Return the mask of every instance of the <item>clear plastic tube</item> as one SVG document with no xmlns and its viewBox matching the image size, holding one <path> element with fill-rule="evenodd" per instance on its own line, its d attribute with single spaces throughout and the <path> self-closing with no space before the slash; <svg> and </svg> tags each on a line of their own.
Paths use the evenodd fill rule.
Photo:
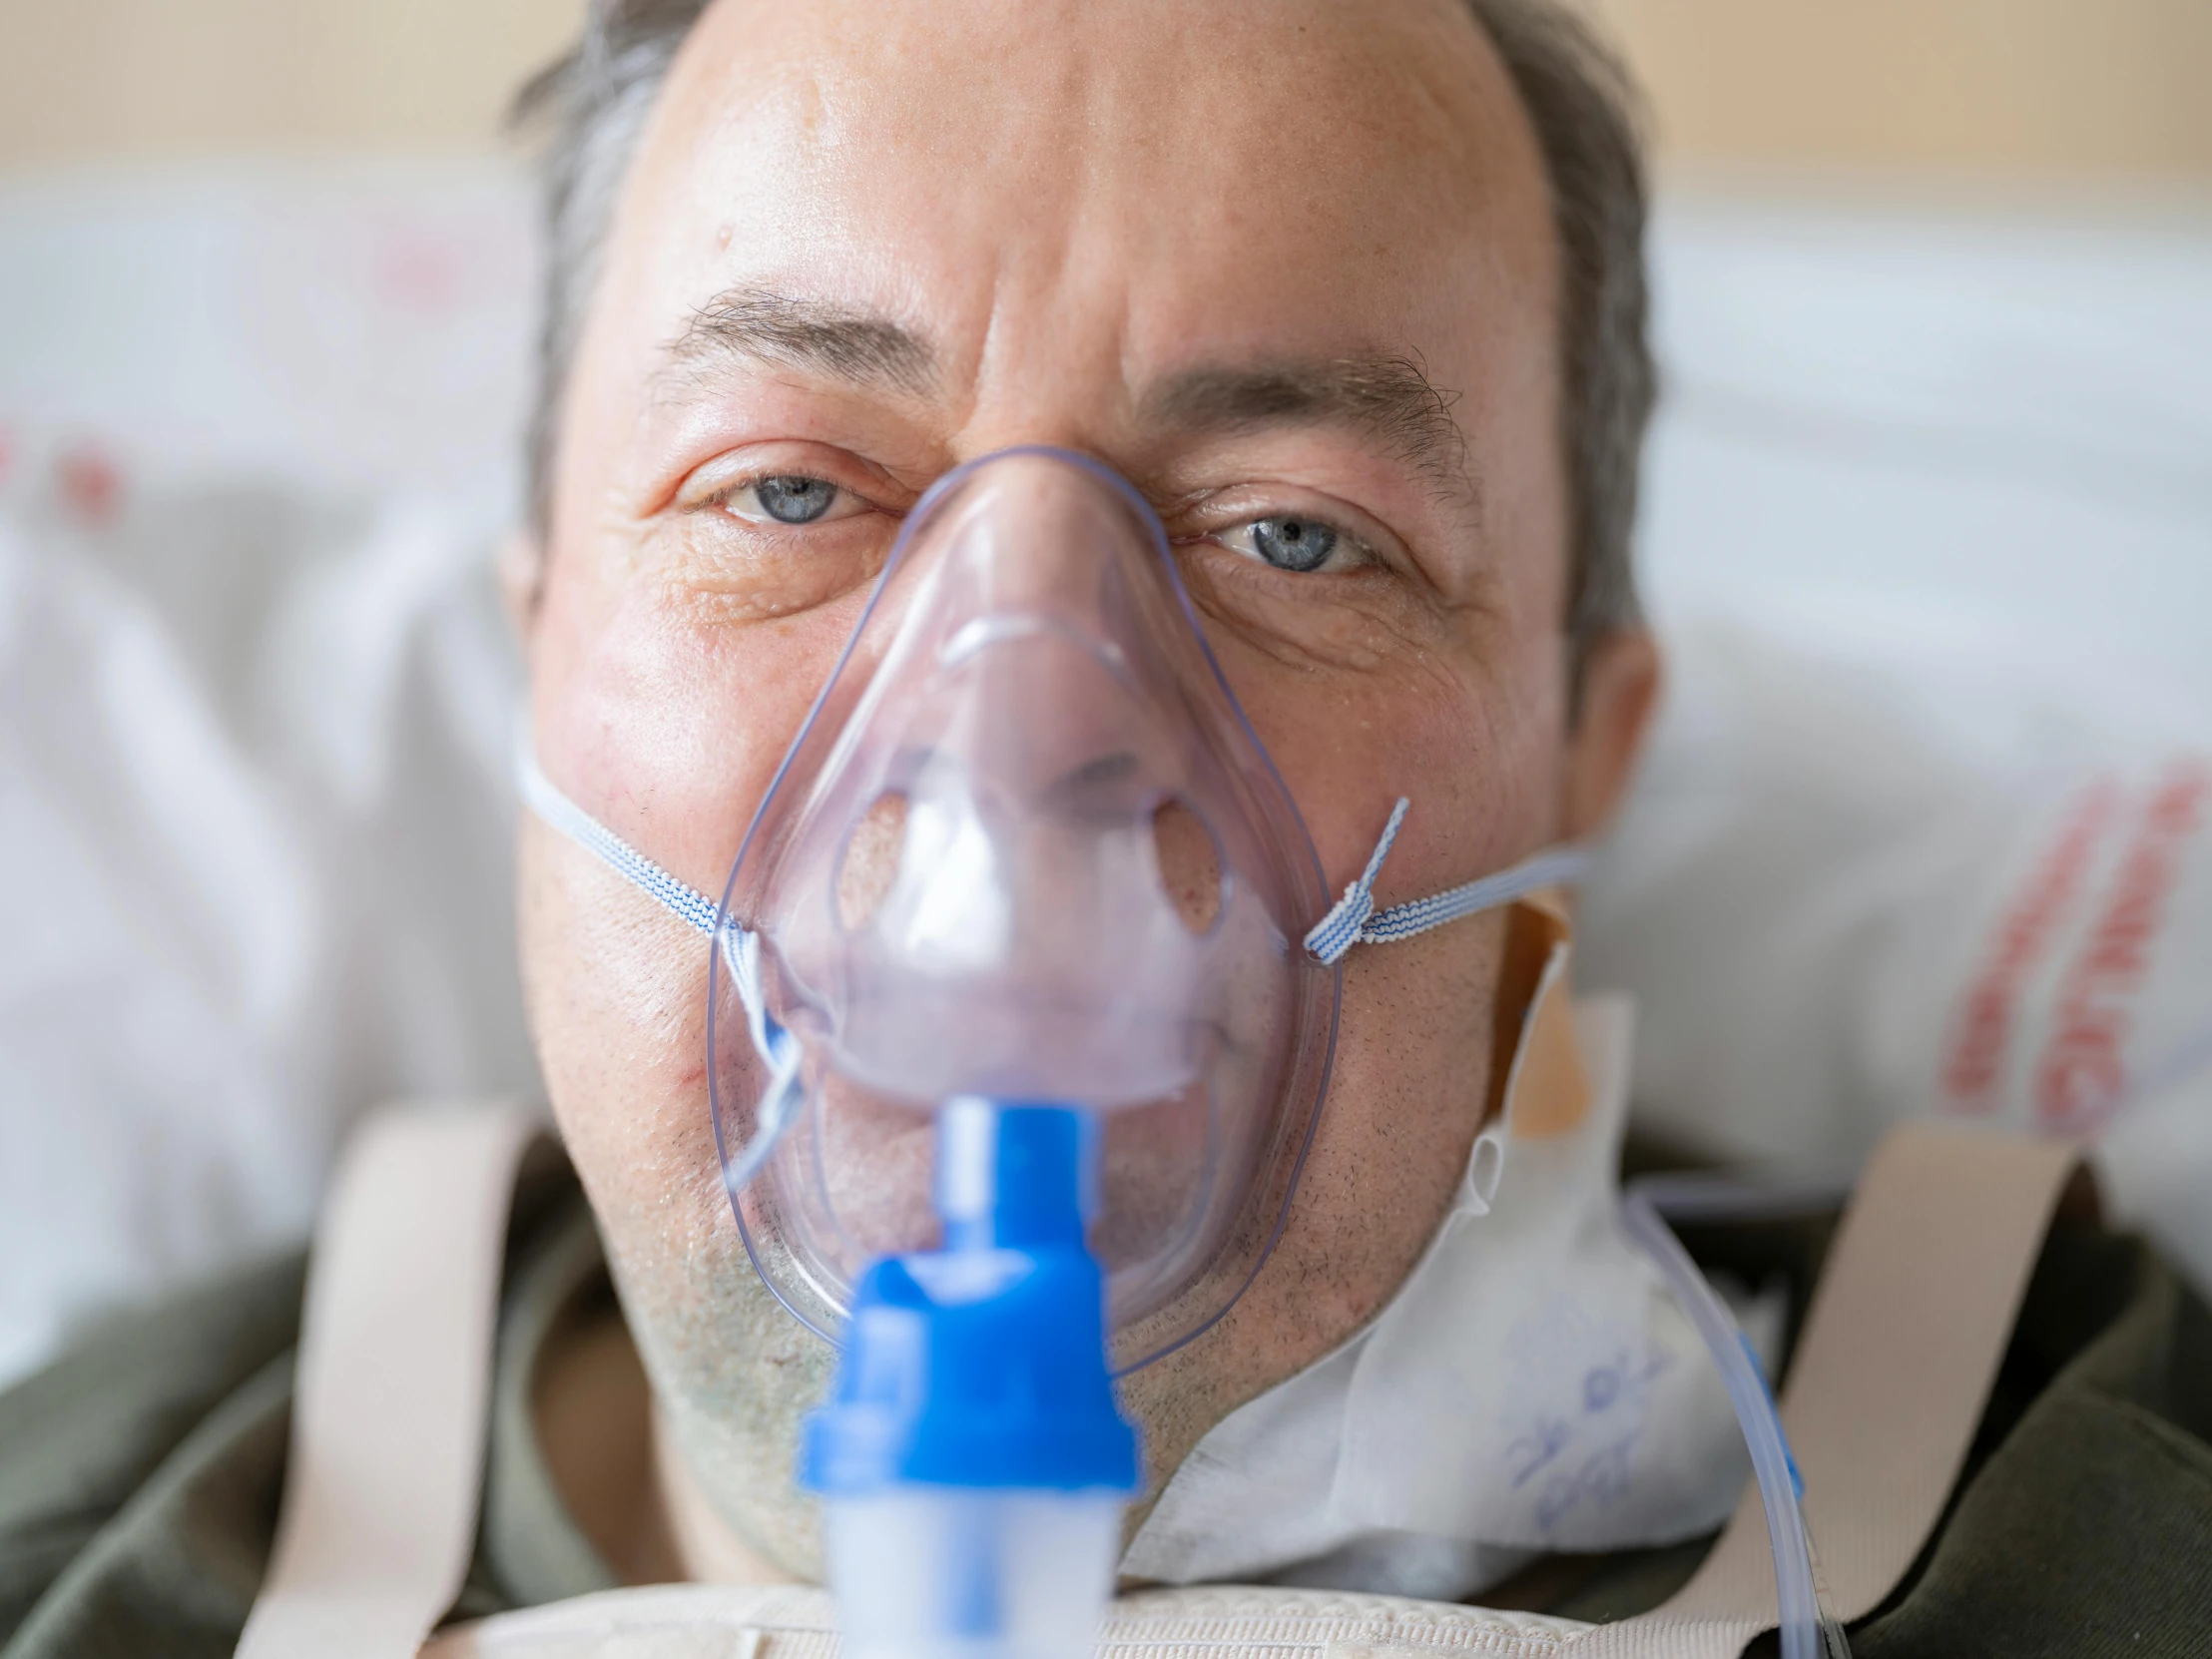
<svg viewBox="0 0 2212 1659">
<path fill-rule="evenodd" d="M 1717 1364 L 1751 1453 L 1774 1554 L 1782 1659 L 1848 1659 L 1848 1640 L 1821 1592 L 1812 1542 L 1803 1518 L 1799 1478 L 1773 1398 L 1734 1318 L 1685 1251 L 1665 1220 L 1733 1222 L 1782 1219 L 1839 1208 L 1852 1189 L 1852 1178 L 1819 1175 L 1762 1181 L 1691 1172 L 1644 1177 L 1627 1184 L 1622 1203 L 1625 1230 L 1661 1271 Z M 2111 1116 L 2212 1067 L 2212 1020 L 2144 1069 Z"/>
<path fill-rule="evenodd" d="M 1625 1229 L 1663 1274 L 1718 1367 L 1748 1446 L 1765 1513 L 1775 1568 L 1781 1656 L 1789 1659 L 1848 1659 L 1849 1648 L 1840 1625 L 1822 1609 L 1810 1540 L 1800 1504 L 1800 1479 L 1772 1396 L 1735 1320 L 1660 1215 L 1659 1205 L 1675 1194 L 1703 1216 L 1785 1214 L 1812 1208 L 1811 1193 L 1768 1193 L 1706 1181 L 1687 1182 L 1654 1177 L 1629 1184 L 1622 1203 Z"/>
</svg>

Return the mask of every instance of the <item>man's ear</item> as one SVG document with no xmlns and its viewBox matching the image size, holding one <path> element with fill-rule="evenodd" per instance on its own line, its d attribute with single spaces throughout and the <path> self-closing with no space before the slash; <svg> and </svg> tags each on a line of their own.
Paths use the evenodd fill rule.
<svg viewBox="0 0 2212 1659">
<path fill-rule="evenodd" d="M 1577 718 L 1569 735 L 1561 808 L 1563 838 L 1580 841 L 1597 833 L 1619 806 L 1631 778 L 1657 702 L 1662 673 L 1657 646 L 1647 630 L 1637 627 L 1613 631 L 1590 644 L 1581 668 Z"/>
<path fill-rule="evenodd" d="M 534 532 L 517 526 L 502 539 L 495 560 L 496 578 L 505 610 L 518 639 L 527 650 L 532 637 L 543 582 L 544 550 L 542 541 Z"/>
</svg>

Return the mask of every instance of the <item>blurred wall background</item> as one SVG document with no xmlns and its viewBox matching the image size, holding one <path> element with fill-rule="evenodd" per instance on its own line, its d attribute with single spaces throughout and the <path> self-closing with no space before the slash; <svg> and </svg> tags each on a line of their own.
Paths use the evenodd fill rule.
<svg viewBox="0 0 2212 1659">
<path fill-rule="evenodd" d="M 1625 45 L 1653 97 L 1664 159 L 1675 168 L 1933 169 L 1950 172 L 2212 181 L 2212 0 L 1586 0 Z M 498 143 L 500 115 L 515 85 L 574 34 L 582 0 L 0 0 L 0 166 L 91 157 L 208 150 L 344 149 L 482 150 Z"/>
<path fill-rule="evenodd" d="M 207 151 L 335 150 L 481 151 L 498 143 L 503 112 L 517 85 L 575 36 L 583 0 L 0 0 L 0 166 L 55 160 Z"/>
</svg>

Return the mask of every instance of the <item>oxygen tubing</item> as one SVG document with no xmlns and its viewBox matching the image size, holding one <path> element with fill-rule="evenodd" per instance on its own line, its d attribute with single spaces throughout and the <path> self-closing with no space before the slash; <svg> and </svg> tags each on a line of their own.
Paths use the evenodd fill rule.
<svg viewBox="0 0 2212 1659">
<path fill-rule="evenodd" d="M 1811 1546 L 1800 1503 L 1801 1482 L 1771 1393 L 1737 1323 L 1661 1216 L 1660 1205 L 1703 1216 L 1792 1213 L 1811 1207 L 1811 1190 L 1774 1193 L 1709 1180 L 1656 1177 L 1633 1181 L 1623 1193 L 1622 1216 L 1628 1235 L 1658 1267 L 1708 1349 L 1720 1373 L 1749 1449 L 1765 1513 L 1775 1567 L 1781 1659 L 1848 1659 L 1849 1648 L 1841 1627 L 1821 1606 Z"/>
<path fill-rule="evenodd" d="M 1627 1185 L 1622 1200 L 1623 1223 L 1630 1237 L 1658 1267 L 1713 1357 L 1752 1454 L 1774 1554 L 1782 1659 L 1848 1659 L 1849 1647 L 1840 1623 L 1821 1603 L 1810 1538 L 1800 1506 L 1800 1481 L 1770 1392 L 1734 1319 L 1677 1240 L 1662 1213 L 1680 1220 L 1745 1221 L 1780 1219 L 1839 1208 L 1853 1185 L 1849 1178 L 1750 1182 L 1698 1172 L 1643 1177 Z M 2141 1073 L 2111 1113 L 2112 1117 L 2212 1067 L 2212 1021 L 2206 1022 Z"/>
</svg>

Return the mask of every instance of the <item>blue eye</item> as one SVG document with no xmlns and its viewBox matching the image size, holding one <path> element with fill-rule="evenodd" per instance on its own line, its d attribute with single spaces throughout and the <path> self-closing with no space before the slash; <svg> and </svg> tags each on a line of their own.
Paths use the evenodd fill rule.
<svg viewBox="0 0 2212 1659">
<path fill-rule="evenodd" d="M 814 475 L 780 474 L 755 479 L 732 487 L 717 499 L 720 509 L 736 519 L 758 526 L 800 527 L 845 519 L 869 512 L 871 503 L 854 491 Z"/>
<path fill-rule="evenodd" d="M 796 475 L 763 478 L 748 489 L 766 515 L 777 522 L 787 524 L 808 524 L 823 518 L 835 502 L 839 492 L 835 486 L 821 479 Z"/>
<path fill-rule="evenodd" d="M 1327 564 L 1344 539 L 1336 528 L 1317 520 L 1284 515 L 1252 520 L 1216 537 L 1227 548 L 1286 572 L 1303 573 L 1315 572 Z"/>
<path fill-rule="evenodd" d="M 1312 521 L 1293 518 L 1272 518 L 1258 521 L 1252 526 L 1255 548 L 1267 562 L 1280 568 L 1301 572 L 1313 571 L 1326 562 L 1338 542 L 1338 534 L 1334 529 Z"/>
</svg>

